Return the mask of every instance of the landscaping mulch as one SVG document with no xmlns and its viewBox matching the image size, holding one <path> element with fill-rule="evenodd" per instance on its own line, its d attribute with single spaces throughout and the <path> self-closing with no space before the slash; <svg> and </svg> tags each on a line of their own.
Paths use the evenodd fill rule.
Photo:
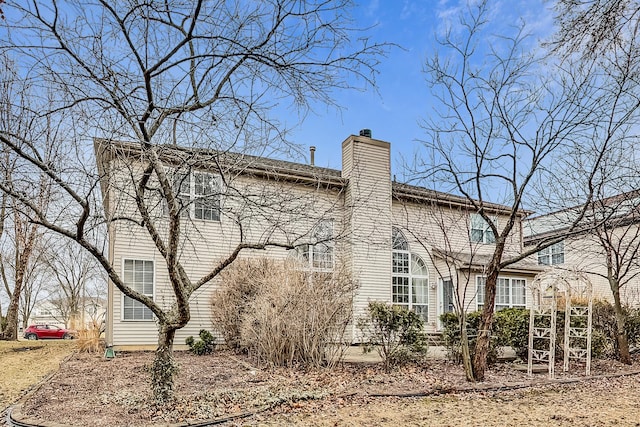
<svg viewBox="0 0 640 427">
<path fill-rule="evenodd" d="M 117 353 L 115 359 L 105 359 L 102 355 L 76 354 L 63 363 L 58 373 L 36 390 L 22 406 L 20 416 L 23 420 L 35 423 L 46 421 L 78 426 L 138 426 L 197 423 L 209 420 L 229 418 L 228 423 L 255 423 L 268 425 L 270 417 L 317 411 L 334 413 L 342 407 L 364 407 L 376 399 L 385 399 L 385 406 L 403 396 L 433 396 L 445 394 L 464 394 L 483 398 L 500 393 L 514 393 L 523 388 L 564 387 L 567 383 L 586 380 L 583 366 L 573 365 L 570 373 L 563 373 L 561 367 L 556 368 L 556 380 L 550 381 L 545 373 L 531 377 L 509 364 L 499 364 L 488 371 L 484 383 L 473 384 L 466 381 L 461 366 L 442 360 L 429 360 L 424 363 L 398 367 L 387 373 L 380 364 L 351 362 L 329 369 L 272 368 L 255 366 L 249 358 L 222 350 L 207 356 L 195 356 L 188 352 L 176 351 L 176 357 L 179 367 L 174 402 L 164 406 L 155 405 L 149 390 L 149 368 L 154 356 L 153 352 Z M 639 360 L 631 367 L 607 360 L 593 362 L 592 374 L 598 378 L 636 372 Z M 241 422 L 233 417 L 243 417 Z"/>
</svg>

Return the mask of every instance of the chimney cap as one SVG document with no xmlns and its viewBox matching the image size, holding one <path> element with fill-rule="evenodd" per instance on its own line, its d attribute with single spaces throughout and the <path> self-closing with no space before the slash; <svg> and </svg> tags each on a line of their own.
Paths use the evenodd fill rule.
<svg viewBox="0 0 640 427">
<path fill-rule="evenodd" d="M 311 146 L 309 147 L 310 153 L 310 165 L 313 166 L 315 165 L 315 160 L 314 156 L 316 149 L 316 147 L 315 146 Z"/>
<path fill-rule="evenodd" d="M 361 129 L 359 133 L 360 136 L 362 136 L 370 138 L 372 137 L 372 133 L 371 129 Z"/>
</svg>

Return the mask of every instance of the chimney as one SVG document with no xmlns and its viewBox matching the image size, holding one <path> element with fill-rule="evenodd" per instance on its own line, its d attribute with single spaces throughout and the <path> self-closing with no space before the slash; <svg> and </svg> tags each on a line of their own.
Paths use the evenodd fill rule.
<svg viewBox="0 0 640 427">
<path fill-rule="evenodd" d="M 315 158 L 315 152 L 316 148 L 315 146 L 311 146 L 309 147 L 310 153 L 310 165 L 313 166 L 314 166 L 315 162 L 314 156 Z"/>
<path fill-rule="evenodd" d="M 362 136 L 370 138 L 372 137 L 372 133 L 371 129 L 361 129 L 359 133 L 359 136 Z"/>
</svg>

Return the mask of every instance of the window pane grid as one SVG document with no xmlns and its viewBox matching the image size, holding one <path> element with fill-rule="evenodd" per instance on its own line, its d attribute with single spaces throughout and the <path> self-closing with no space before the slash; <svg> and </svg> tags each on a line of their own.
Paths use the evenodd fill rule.
<svg viewBox="0 0 640 427">
<path fill-rule="evenodd" d="M 412 278 L 412 292 L 413 302 L 419 304 L 426 304 L 427 302 L 428 293 L 427 278 Z"/>
<path fill-rule="evenodd" d="M 402 305 L 413 311 L 422 317 L 424 321 L 428 321 L 428 271 L 425 263 L 420 257 L 407 251 L 401 251 L 397 250 L 392 252 L 392 303 L 396 305 Z M 403 245 L 397 245 L 401 247 L 406 247 Z"/>
<path fill-rule="evenodd" d="M 313 260 L 312 267 L 318 269 L 333 269 L 333 248 L 325 243 L 319 243 L 313 246 Z"/>
<path fill-rule="evenodd" d="M 512 279 L 512 306 L 525 306 L 526 304 L 525 280 L 521 279 Z"/>
<path fill-rule="evenodd" d="M 213 175 L 204 173 L 194 173 L 195 215 L 195 219 L 214 220 L 219 220 L 219 200 L 218 187 L 216 179 Z"/>
<path fill-rule="evenodd" d="M 497 282 L 496 293 L 496 305 L 504 305 L 509 306 L 510 302 L 510 297 L 509 280 L 502 278 L 498 278 Z"/>
<path fill-rule="evenodd" d="M 186 172 L 173 172 L 172 181 L 173 189 L 180 212 L 180 216 L 188 218 L 192 216 L 197 219 L 216 221 L 220 221 L 220 186 L 217 177 L 213 174 L 202 172 L 184 173 Z M 167 211 L 167 207 L 165 202 L 165 214 Z"/>
<path fill-rule="evenodd" d="M 408 251 L 409 249 L 408 243 L 405 237 L 401 231 L 397 228 L 393 226 L 392 233 L 392 249 L 402 251 Z"/>
<path fill-rule="evenodd" d="M 318 243 L 312 244 L 305 244 L 298 247 L 297 252 L 298 259 L 303 262 L 303 268 L 312 270 L 325 272 L 334 268 L 334 254 L 333 227 L 333 220 L 322 220 L 313 228 L 312 233 L 313 239 Z"/>
<path fill-rule="evenodd" d="M 427 305 L 413 304 L 412 309 L 412 310 L 422 318 L 423 322 L 427 322 L 428 320 L 428 307 Z"/>
<path fill-rule="evenodd" d="M 392 256 L 393 264 L 393 273 L 409 274 L 409 254 L 402 252 L 393 252 Z"/>
<path fill-rule="evenodd" d="M 486 278 L 482 277 L 477 277 L 477 291 L 476 300 L 478 307 L 480 307 L 484 305 L 485 295 L 485 288 Z"/>
<path fill-rule="evenodd" d="M 564 242 L 562 241 L 557 243 L 539 251 L 538 254 L 538 265 L 556 265 L 564 263 Z"/>
<path fill-rule="evenodd" d="M 481 215 L 477 214 L 471 215 L 470 228 L 470 238 L 472 242 L 481 243 L 495 243 L 495 236 L 489 224 Z M 493 222 L 497 225 L 497 218 L 492 218 Z"/>
<path fill-rule="evenodd" d="M 508 278 L 498 278 L 496 285 L 496 295 L 495 306 L 496 310 L 512 307 L 526 307 L 526 280 L 522 279 Z M 479 276 L 476 279 L 476 290 L 477 288 L 476 301 L 477 309 L 482 309 L 485 302 L 485 290 L 486 278 Z"/>
<path fill-rule="evenodd" d="M 176 199 L 180 213 L 180 217 L 189 217 L 190 202 L 191 198 L 190 196 L 191 192 L 190 179 L 190 174 L 178 172 L 175 175 L 173 179 L 173 188 Z"/>
<path fill-rule="evenodd" d="M 409 277 L 397 277 L 392 277 L 392 303 L 409 303 Z"/>
<path fill-rule="evenodd" d="M 473 229 L 471 231 L 471 238 L 472 242 L 482 242 L 483 240 L 484 233 L 483 230 Z"/>
<path fill-rule="evenodd" d="M 153 296 L 153 261 L 135 260 L 124 260 L 124 272 L 123 277 L 125 284 L 140 293 L 152 298 Z M 123 318 L 126 320 L 153 320 L 153 312 L 143 304 L 125 295 L 123 301 Z"/>
</svg>

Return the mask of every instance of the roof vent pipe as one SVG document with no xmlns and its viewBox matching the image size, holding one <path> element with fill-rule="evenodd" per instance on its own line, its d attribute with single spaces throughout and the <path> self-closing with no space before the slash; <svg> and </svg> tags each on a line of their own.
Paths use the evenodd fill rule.
<svg viewBox="0 0 640 427">
<path fill-rule="evenodd" d="M 309 147 L 310 153 L 310 165 L 313 166 L 314 166 L 315 162 L 314 156 L 315 158 L 315 152 L 316 148 L 315 146 L 311 146 Z"/>
<path fill-rule="evenodd" d="M 362 129 L 361 131 L 360 129 L 359 135 L 362 136 L 370 138 L 372 137 L 372 133 L 371 129 Z"/>
</svg>

